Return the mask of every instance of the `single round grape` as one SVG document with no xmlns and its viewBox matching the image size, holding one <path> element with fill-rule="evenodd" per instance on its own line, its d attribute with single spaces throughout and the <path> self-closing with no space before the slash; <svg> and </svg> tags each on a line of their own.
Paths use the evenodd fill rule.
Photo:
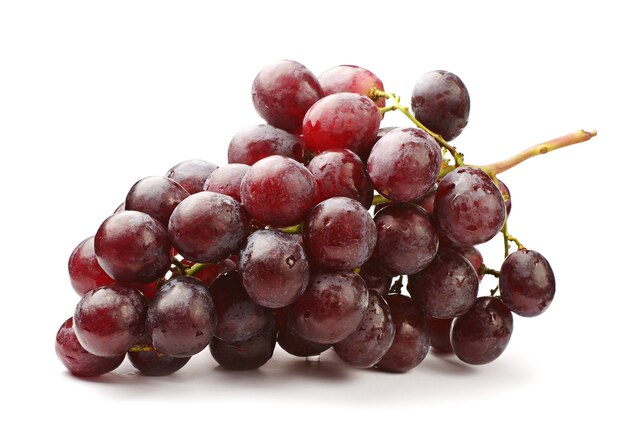
<svg viewBox="0 0 626 433">
<path fill-rule="evenodd" d="M 471 246 L 483 243 L 493 238 L 501 229 L 504 223 L 506 215 L 505 204 L 501 193 L 485 172 L 477 168 L 462 166 L 449 173 L 441 180 L 436 193 L 434 214 L 435 222 L 446 237 L 454 244 L 458 246 Z"/>
<path fill-rule="evenodd" d="M 71 284 L 75 291 L 81 296 L 93 289 L 113 283 L 114 281 L 102 268 L 99 264 L 94 249 L 94 237 L 91 236 L 80 243 L 73 251 L 70 256 L 68 263 L 68 268 Z"/>
<path fill-rule="evenodd" d="M 125 203 L 125 210 L 133 210 L 145 213 L 149 215 L 167 227 L 171 213 L 180 202 L 190 195 L 181 185 L 169 178 L 158 176 L 151 176 L 143 179 L 135 183 L 128 193 Z"/>
<path fill-rule="evenodd" d="M 303 229 L 303 236 L 305 248 L 310 261 L 317 267 L 332 270 L 349 270 L 359 267 L 371 257 L 376 243 L 376 226 L 373 219 L 364 207 L 358 201 L 345 197 L 334 197 L 323 201 L 313 208 L 305 221 Z"/>
<path fill-rule="evenodd" d="M 321 74 L 318 78 L 324 92 L 325 96 L 336 93 L 347 92 L 360 94 L 372 98 L 374 101 L 378 107 L 385 107 L 386 99 L 382 97 L 373 99 L 371 93 L 374 88 L 384 91 L 384 87 L 382 81 L 372 72 L 362 67 L 351 65 L 340 65 L 332 68 Z"/>
<path fill-rule="evenodd" d="M 104 357 L 91 354 L 83 348 L 76 337 L 73 327 L 73 318 L 69 317 L 62 325 L 56 334 L 55 349 L 57 356 L 66 368 L 73 374 L 77 376 L 88 377 L 92 377 L 99 376 L 114 370 L 124 361 L 125 354 L 112 357 Z"/>
<path fill-rule="evenodd" d="M 435 140 L 423 130 L 415 128 L 399 128 L 386 134 L 378 140 L 372 149 L 367 162 L 368 172 L 376 190 L 386 198 L 396 201 L 414 201 L 426 195 L 436 183 L 442 163 L 442 154 L 440 148 Z"/>
<path fill-rule="evenodd" d="M 238 267 L 242 283 L 247 293 L 254 302 L 260 305 L 271 308 L 279 308 L 293 303 L 305 290 L 309 281 L 309 264 L 302 245 L 292 236 L 272 229 L 256 231 L 247 238 L 239 254 Z"/>
<path fill-rule="evenodd" d="M 428 214 L 432 216 L 434 212 L 434 201 L 437 188 L 438 184 L 436 183 L 430 190 L 428 193 L 420 198 L 414 203 L 425 209 Z"/>
<path fill-rule="evenodd" d="M 305 148 L 311 152 L 316 153 L 335 148 L 347 148 L 361 157 L 369 153 L 376 139 L 381 120 L 381 116 L 375 103 L 367 97 L 353 93 L 338 93 L 323 97 L 311 107 L 304 117 L 302 131 Z"/>
<path fill-rule="evenodd" d="M 533 250 L 521 249 L 509 255 L 504 261 L 500 270 L 499 284 L 502 300 L 511 311 L 521 316 L 530 317 L 539 315 L 549 307 L 555 295 L 555 277 L 549 262 L 539 253 Z"/>
<path fill-rule="evenodd" d="M 170 245 L 167 233 L 163 225 L 145 213 L 134 211 L 122 211 L 107 218 L 100 226 L 95 236 L 94 243 L 94 248 L 99 264 L 109 276 L 117 281 L 150 283 L 162 276 L 169 270 L 171 264 Z"/>
<path fill-rule="evenodd" d="M 117 284 L 96 288 L 84 295 L 77 305 L 73 317 L 74 331 L 79 342 L 88 352 L 98 356 L 113 357 L 124 355 L 128 350 L 142 334 L 146 315 L 146 309 L 142 296 L 137 290 Z"/>
<path fill-rule="evenodd" d="M 360 267 L 359 274 L 363 279 L 368 289 L 375 291 L 381 295 L 385 295 L 389 292 L 392 282 L 392 277 L 388 276 L 373 260 L 369 260 Z"/>
<path fill-rule="evenodd" d="M 295 329 L 289 314 L 283 309 L 274 310 L 278 331 L 277 342 L 283 350 L 292 355 L 300 357 L 305 357 L 318 355 L 332 347 L 330 344 L 322 344 L 309 341 L 300 336 Z"/>
<path fill-rule="evenodd" d="M 275 155 L 279 155 L 291 158 L 301 163 L 305 162 L 303 141 L 301 137 L 287 132 L 269 125 L 255 125 L 246 128 L 237 133 L 232 139 L 228 148 L 228 162 L 252 165 L 256 162 L 269 156 Z"/>
<path fill-rule="evenodd" d="M 434 260 L 424 269 L 415 275 L 409 275 L 407 289 L 413 299 L 421 310 L 428 315 L 442 319 L 452 318 L 461 315 L 470 309 L 476 300 L 479 286 L 478 277 L 470 262 L 456 251 L 446 248 L 440 248 Z"/>
<path fill-rule="evenodd" d="M 454 250 L 460 254 L 468 260 L 477 274 L 479 281 L 482 281 L 484 275 L 481 272 L 481 268 L 484 262 L 483 257 L 479 250 L 477 248 L 472 246 L 468 247 L 461 247 L 449 246 Z"/>
<path fill-rule="evenodd" d="M 497 185 L 503 197 L 505 204 L 507 218 L 510 214 L 512 205 L 510 191 L 506 184 L 499 179 Z"/>
<path fill-rule="evenodd" d="M 392 319 L 389 307 L 381 295 L 374 291 L 369 291 L 369 299 L 368 308 L 357 330 L 341 341 L 333 345 L 334 350 L 341 359 L 352 366 L 360 368 L 370 368 L 377 364 L 387 352 L 391 346 L 393 342 L 395 334 L 395 326 Z"/>
<path fill-rule="evenodd" d="M 264 67 L 254 79 L 252 87 L 252 100 L 257 113 L 271 125 L 289 132 L 299 134 L 302 128 L 302 122 L 305 114 L 312 105 L 323 96 L 323 91 L 319 82 L 312 72 L 298 62 L 287 60 L 281 60 Z"/>
<path fill-rule="evenodd" d="M 320 273 L 312 275 L 309 285 L 304 294 L 288 308 L 296 331 L 306 340 L 324 344 L 331 344 L 341 341 L 357 329 L 368 307 L 368 292 L 364 282 L 358 275 L 351 271 Z"/>
<path fill-rule="evenodd" d="M 373 196 L 373 187 L 364 164 L 356 154 L 347 149 L 332 149 L 321 153 L 312 158 L 307 167 L 317 182 L 319 193 L 319 199 L 322 200 L 333 197 L 348 197 L 356 200 L 362 204 L 367 208 L 371 207 Z"/>
<path fill-rule="evenodd" d="M 453 318 L 445 319 L 440 319 L 429 316 L 425 316 L 431 333 L 431 347 L 442 353 L 452 353 L 453 350 L 450 339 L 451 326 L 454 319 Z"/>
<path fill-rule="evenodd" d="M 495 297 L 479 297 L 468 312 L 453 320 L 451 334 L 451 344 L 457 356 L 463 361 L 470 364 L 479 365 L 491 362 L 500 356 L 508 344 L 513 330 L 513 316 L 500 299 Z"/>
<path fill-rule="evenodd" d="M 389 275 L 408 275 L 418 272 L 426 267 L 434 258 L 438 249 L 438 239 L 436 230 L 429 216 L 424 209 L 409 203 L 393 203 L 376 213 L 374 220 L 377 231 L 377 240 L 373 258 L 377 265 Z"/>
<path fill-rule="evenodd" d="M 192 159 L 180 163 L 171 168 L 166 174 L 165 177 L 172 179 L 178 183 L 191 194 L 194 194 L 203 190 L 203 187 L 206 181 L 213 171 L 219 167 L 212 163 L 199 159 Z"/>
<path fill-rule="evenodd" d="M 241 181 L 250 168 L 250 165 L 236 163 L 232 163 L 218 168 L 211 175 L 207 180 L 204 186 L 204 191 L 214 192 L 230 196 L 240 203 L 241 201 L 241 197 L 240 193 Z"/>
<path fill-rule="evenodd" d="M 411 100 L 411 108 L 416 118 L 425 126 L 432 131 L 439 134 L 447 141 L 452 140 L 458 136 L 467 124 L 470 110 L 470 100 L 468 90 L 460 78 L 451 72 L 438 70 L 429 72 L 420 78 L 413 88 Z"/>
<path fill-rule="evenodd" d="M 254 164 L 246 174 L 241 183 L 241 197 L 242 203 L 248 213 L 255 219 L 262 223 L 276 227 L 285 227 L 300 223 L 309 211 L 317 202 L 317 184 L 310 172 L 301 164 L 290 158 L 275 155 L 263 159 Z"/>
<path fill-rule="evenodd" d="M 153 350 L 128 351 L 128 357 L 132 365 L 144 375 L 149 376 L 164 376 L 169 375 L 177 371 L 187 364 L 191 357 L 183 357 L 177 358 L 166 355 L 158 351 L 152 347 L 152 343 L 148 337 L 144 336 L 137 341 L 136 345 L 149 348 Z"/>
<path fill-rule="evenodd" d="M 155 349 L 169 356 L 179 358 L 189 357 L 202 351 L 209 343 L 213 337 L 217 326 L 216 312 L 213 301 L 206 287 L 198 280 L 192 277 L 183 276 L 173 278 L 163 285 L 148 309 L 146 324 L 146 335 L 152 342 Z"/>
<path fill-rule="evenodd" d="M 191 195 L 180 203 L 173 212 L 169 222 L 168 231 L 174 247 L 186 259 L 199 263 L 208 263 L 217 262 L 227 258 L 237 250 L 249 232 L 249 219 L 237 201 L 231 197 L 217 193 L 204 191 Z"/>
<path fill-rule="evenodd" d="M 217 327 L 214 335 L 224 341 L 231 342 L 245 340 L 261 332 L 273 318 L 272 311 L 257 304 L 249 297 L 241 283 L 240 276 L 237 271 L 231 271 L 215 280 L 210 288 L 210 292 L 214 302 L 217 318 Z"/>
<path fill-rule="evenodd" d="M 409 297 L 398 294 L 391 294 L 384 297 L 389 307 L 396 332 L 391 346 L 381 360 L 375 366 L 384 371 L 400 373 L 408 371 L 421 363 L 428 353 L 430 345 L 430 332 L 424 315 Z"/>
<path fill-rule="evenodd" d="M 210 350 L 213 357 L 223 368 L 230 370 L 251 370 L 259 368 L 272 358 L 276 342 L 277 329 L 275 321 L 272 316 L 272 319 L 260 333 L 243 341 L 231 342 L 226 342 L 218 338 L 214 338 L 210 344 Z"/>
</svg>

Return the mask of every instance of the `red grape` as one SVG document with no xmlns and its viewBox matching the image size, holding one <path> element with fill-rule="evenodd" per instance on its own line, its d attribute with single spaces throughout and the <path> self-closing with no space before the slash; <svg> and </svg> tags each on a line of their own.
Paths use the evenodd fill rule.
<svg viewBox="0 0 626 433">
<path fill-rule="evenodd" d="M 133 210 L 145 213 L 149 215 L 167 227 L 170 216 L 176 206 L 190 194 L 181 185 L 169 178 L 158 176 L 152 176 L 141 180 L 134 184 L 127 195 L 125 203 L 125 210 Z"/>
<path fill-rule="evenodd" d="M 189 357 L 181 357 L 177 358 L 166 355 L 153 348 L 149 350 L 132 351 L 128 352 L 128 358 L 132 365 L 144 375 L 149 376 L 165 376 L 174 373 L 186 365 L 191 358 Z M 138 340 L 136 344 L 145 347 L 150 347 L 152 343 L 148 337 L 144 336 Z"/>
<path fill-rule="evenodd" d="M 191 194 L 194 194 L 203 190 L 203 187 L 207 179 L 218 166 L 212 163 L 198 159 L 192 159 L 180 163 L 171 168 L 166 174 L 165 177 L 172 179 L 178 183 Z"/>
<path fill-rule="evenodd" d="M 232 163 L 218 168 L 211 175 L 207 180 L 203 188 L 205 191 L 214 192 L 230 196 L 240 203 L 241 201 L 240 191 L 241 181 L 250 168 L 250 165 L 236 163 Z"/>
<path fill-rule="evenodd" d="M 222 367 L 231 370 L 252 370 L 260 367 L 266 363 L 273 355 L 276 342 L 277 329 L 273 316 L 271 320 L 267 325 L 260 333 L 245 340 L 234 342 L 226 342 L 218 338 L 214 338 L 210 344 L 210 350 L 213 357 Z"/>
<path fill-rule="evenodd" d="M 425 316 L 431 333 L 431 347 L 442 353 L 451 353 L 453 350 L 450 339 L 451 326 L 454 318 L 444 319 L 440 319 L 429 316 Z"/>
<path fill-rule="evenodd" d="M 281 348 L 290 354 L 300 357 L 305 357 L 318 355 L 331 347 L 331 345 L 312 342 L 305 339 L 298 334 L 290 318 L 290 315 L 285 312 L 284 309 L 275 310 L 275 315 L 278 328 L 278 334 L 277 341 Z"/>
<path fill-rule="evenodd" d="M 381 295 L 386 295 L 390 289 L 392 281 L 392 277 L 388 276 L 376 263 L 374 260 L 369 260 L 360 267 L 359 274 L 365 282 L 368 289 L 375 291 Z"/>
<path fill-rule="evenodd" d="M 254 125 L 246 128 L 237 133 L 232 139 L 228 148 L 228 163 L 240 163 L 250 165 L 266 157 L 274 155 L 279 155 L 291 158 L 304 163 L 304 151 L 303 142 L 301 137 L 287 132 L 269 125 Z"/>
<path fill-rule="evenodd" d="M 319 81 L 322 87 L 325 96 L 336 93 L 347 92 L 355 93 L 370 97 L 372 89 L 376 88 L 384 92 L 384 87 L 382 82 L 377 76 L 367 69 L 358 66 L 350 65 L 341 65 L 332 68 L 326 71 L 319 76 Z M 378 107 L 385 107 L 386 99 L 381 96 L 374 101 Z"/>
<path fill-rule="evenodd" d="M 68 263 L 68 269 L 71 283 L 75 291 L 81 296 L 96 288 L 113 283 L 114 281 L 102 268 L 99 264 L 94 249 L 94 237 L 92 236 L 82 241 L 75 249 L 70 256 Z"/>
</svg>

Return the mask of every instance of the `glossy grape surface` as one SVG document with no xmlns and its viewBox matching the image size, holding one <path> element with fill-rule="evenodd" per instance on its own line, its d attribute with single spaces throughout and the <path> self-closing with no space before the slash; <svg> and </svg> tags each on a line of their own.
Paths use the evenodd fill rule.
<svg viewBox="0 0 626 433">
<path fill-rule="evenodd" d="M 384 91 L 384 87 L 382 81 L 372 72 L 364 68 L 353 65 L 341 65 L 332 68 L 321 74 L 318 78 L 324 92 L 325 96 L 332 94 L 344 92 L 355 93 L 370 97 L 373 88 Z M 381 96 L 374 101 L 378 107 L 385 107 L 386 99 Z"/>
<path fill-rule="evenodd" d="M 212 299 L 206 287 L 197 279 L 185 276 L 173 278 L 163 285 L 148 309 L 146 324 L 146 336 L 150 338 L 155 349 L 167 355 L 174 357 L 189 357 L 200 352 L 206 347 L 213 337 L 217 326 L 215 307 Z"/>
<path fill-rule="evenodd" d="M 436 231 L 430 217 L 423 208 L 407 203 L 392 203 L 376 213 L 374 220 L 377 231 L 377 241 L 373 257 L 377 265 L 389 275 L 408 275 L 418 272 L 426 267 L 434 258 L 438 249 L 438 239 Z"/>
<path fill-rule="evenodd" d="M 388 276 L 373 260 L 369 260 L 360 267 L 359 274 L 365 282 L 368 289 L 375 291 L 381 295 L 385 295 L 389 292 L 392 282 L 392 277 Z"/>
<path fill-rule="evenodd" d="M 526 249 L 522 249 L 512 253 L 505 259 L 500 270 L 499 285 L 503 302 L 511 311 L 521 316 L 528 317 L 537 316 L 547 309 L 555 297 L 555 277 L 549 262 L 538 252 Z"/>
<path fill-rule="evenodd" d="M 170 216 L 176 206 L 190 194 L 181 185 L 169 178 L 158 176 L 151 176 L 143 179 L 135 183 L 131 188 L 127 195 L 125 202 L 125 210 L 133 210 L 145 213 L 149 215 L 167 227 Z"/>
<path fill-rule="evenodd" d="M 452 73 L 440 70 L 436 70 L 426 74 L 418 80 L 413 89 L 411 100 L 411 108 L 416 118 L 425 126 L 432 131 L 441 135 L 447 142 L 458 136 L 467 124 L 470 110 L 470 100 L 468 90 L 459 77 Z"/>
<path fill-rule="evenodd" d="M 236 163 L 232 163 L 218 168 L 211 175 L 207 180 L 203 188 L 206 191 L 218 193 L 230 196 L 240 203 L 241 201 L 240 191 L 241 185 L 241 181 L 250 168 L 250 165 Z"/>
<path fill-rule="evenodd" d="M 332 347 L 330 344 L 322 344 L 309 341 L 300 336 L 295 329 L 290 316 L 285 309 L 279 309 L 274 311 L 278 330 L 278 334 L 277 341 L 283 350 L 292 355 L 300 357 L 304 357 L 318 355 Z"/>
<path fill-rule="evenodd" d="M 65 321 L 56 334 L 55 346 L 56 354 L 65 367 L 73 374 L 77 376 L 88 377 L 94 377 L 99 376 L 114 370 L 124 361 L 125 353 L 114 357 L 107 357 L 97 356 L 90 353 L 83 348 L 76 337 L 73 327 L 73 319 L 70 318 Z"/>
<path fill-rule="evenodd" d="M 352 366 L 360 368 L 370 368 L 379 362 L 387 352 L 391 346 L 395 335 L 395 326 L 392 319 L 389 307 L 381 295 L 374 291 L 369 291 L 369 297 L 368 308 L 357 330 L 341 341 L 333 345 L 334 350 L 341 359 Z"/>
<path fill-rule="evenodd" d="M 254 79 L 252 87 L 252 98 L 254 106 L 259 115 L 271 125 L 289 132 L 297 134 L 301 132 L 304 115 L 313 104 L 323 96 L 323 91 L 319 82 L 313 73 L 300 63 L 288 60 L 281 60 L 264 67 Z"/>
<path fill-rule="evenodd" d="M 309 264 L 302 245 L 291 235 L 270 229 L 271 230 L 259 230 L 251 234 L 244 243 L 239 255 L 238 267 L 242 283 L 251 299 L 257 304 L 271 308 L 283 307 L 292 303 L 303 293 L 309 283 Z"/>
<path fill-rule="evenodd" d="M 227 258 L 237 250 L 249 232 L 249 219 L 238 202 L 231 197 L 221 194 L 205 191 L 191 195 L 180 203 L 173 212 L 169 222 L 168 231 L 174 247 L 186 259 L 199 263 L 211 263 L 220 261 Z"/>
<path fill-rule="evenodd" d="M 241 185 L 241 197 L 243 205 L 252 218 L 262 223 L 276 227 L 286 227 L 302 222 L 307 213 L 317 202 L 317 184 L 311 173 L 301 164 L 292 159 L 281 156 L 270 156 L 254 164 L 243 178 Z"/>
<path fill-rule="evenodd" d="M 500 191 L 502 195 L 505 202 L 505 203 L 507 218 L 510 214 L 512 206 L 511 195 L 509 188 L 506 185 L 502 180 L 498 179 L 498 188 Z"/>
<path fill-rule="evenodd" d="M 412 298 L 423 312 L 430 316 L 442 319 L 448 319 L 461 315 L 470 309 L 476 300 L 479 286 L 478 277 L 470 262 L 456 251 L 446 248 L 441 248 L 432 262 L 424 269 L 418 273 L 409 276 L 407 288 Z"/>
<path fill-rule="evenodd" d="M 304 117 L 302 131 L 305 148 L 311 152 L 316 153 L 335 148 L 345 148 L 350 150 L 362 157 L 368 154 L 376 140 L 381 118 L 376 104 L 367 97 L 353 93 L 340 93 L 327 96 L 321 99 L 312 106 Z"/>
<path fill-rule="evenodd" d="M 504 224 L 506 213 L 504 200 L 499 190 L 484 171 L 476 168 L 463 166 L 456 169 L 446 175 L 439 184 L 435 197 L 434 217 L 439 228 L 452 243 L 458 246 L 470 246 L 483 243 L 493 238 L 500 230 Z"/>
<path fill-rule="evenodd" d="M 349 270 L 360 266 L 370 258 L 376 244 L 376 226 L 373 219 L 364 207 L 358 201 L 344 197 L 335 197 L 323 201 L 312 209 L 304 223 L 303 234 L 304 243 L 309 259 L 315 267 L 332 270 Z"/>
<path fill-rule="evenodd" d="M 433 187 L 437 180 L 442 161 L 442 156 L 440 148 L 435 140 L 423 130 L 415 128 L 406 128 L 392 130 L 378 140 L 372 149 L 367 162 L 368 172 L 376 190 L 386 198 L 396 201 L 414 201 L 427 194 Z"/>
<path fill-rule="evenodd" d="M 94 249 L 94 237 L 91 236 L 80 243 L 73 251 L 70 256 L 68 263 L 68 268 L 71 284 L 75 291 L 81 296 L 93 289 L 113 283 L 114 281 L 102 268 L 99 264 Z"/>
<path fill-rule="evenodd" d="M 237 133 L 231 140 L 228 149 L 228 162 L 252 165 L 256 162 L 266 157 L 274 155 L 279 155 L 291 158 L 299 162 L 304 162 L 304 149 L 303 142 L 301 137 L 287 132 L 269 125 L 255 125 L 246 128 Z"/>
<path fill-rule="evenodd" d="M 128 352 L 128 358 L 132 365 L 144 375 L 149 376 L 165 376 L 173 373 L 184 367 L 191 358 L 189 357 L 183 357 L 177 358 L 166 355 L 156 350 L 132 351 Z M 151 346 L 151 340 L 144 336 L 138 340 L 136 344 L 142 346 Z"/>
<path fill-rule="evenodd" d="M 347 149 L 332 149 L 334 150 L 325 151 L 312 158 L 307 167 L 317 182 L 319 193 L 319 199 L 322 200 L 333 197 L 348 197 L 359 201 L 364 207 L 369 208 L 372 202 L 373 196 L 373 186 L 369 177 L 365 166 L 359 157 L 354 153 Z"/>
<path fill-rule="evenodd" d="M 294 327 L 299 334 L 307 340 L 324 344 L 331 344 L 341 341 L 357 329 L 368 307 L 368 292 L 364 282 L 358 275 L 350 271 L 319 273 L 312 275 L 308 288 L 302 296 L 293 304 L 289 308 Z"/>
<path fill-rule="evenodd" d="M 392 294 L 384 297 L 389 306 L 396 332 L 391 346 L 385 355 L 376 365 L 380 370 L 399 373 L 406 372 L 421 363 L 428 353 L 430 345 L 430 332 L 424 315 L 409 297 L 397 294 Z"/>
<path fill-rule="evenodd" d="M 260 367 L 266 363 L 272 357 L 276 343 L 277 330 L 275 320 L 272 318 L 271 322 L 258 334 L 245 340 L 236 342 L 226 342 L 215 337 L 210 344 L 210 350 L 213 357 L 222 367 L 231 370 L 252 370 Z"/>
<path fill-rule="evenodd" d="M 118 284 L 101 287 L 86 293 L 76 306 L 73 318 L 75 335 L 83 348 L 96 356 L 114 357 L 123 355 L 135 342 L 142 335 L 146 314 L 146 309 L 142 295 L 136 290 Z"/>
<path fill-rule="evenodd" d="M 245 340 L 261 332 L 273 318 L 272 311 L 257 304 L 249 297 L 241 283 L 239 274 L 234 270 L 214 280 L 215 281 L 209 289 L 215 305 L 217 320 L 216 337 L 228 342 Z"/>
<path fill-rule="evenodd" d="M 166 174 L 165 177 L 172 179 L 178 183 L 191 194 L 194 194 L 203 190 L 203 187 L 207 179 L 218 166 L 212 163 L 198 159 L 192 159 L 180 163 L 171 168 Z"/>
<path fill-rule="evenodd" d="M 479 297 L 468 312 L 453 321 L 451 333 L 451 344 L 458 357 L 464 362 L 476 365 L 485 364 L 493 361 L 502 354 L 509 342 L 513 329 L 513 316 L 500 299 L 493 297 Z"/>
<path fill-rule="evenodd" d="M 429 316 L 425 316 L 431 333 L 431 347 L 442 353 L 451 353 L 453 350 L 450 339 L 451 326 L 454 319 L 453 318 L 445 319 L 439 319 Z"/>
</svg>

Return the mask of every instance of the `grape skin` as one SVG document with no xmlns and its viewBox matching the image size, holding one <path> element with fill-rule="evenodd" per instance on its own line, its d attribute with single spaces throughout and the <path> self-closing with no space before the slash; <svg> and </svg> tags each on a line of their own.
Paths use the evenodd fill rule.
<svg viewBox="0 0 626 433">
<path fill-rule="evenodd" d="M 165 176 L 175 181 L 191 194 L 194 194 L 203 190 L 203 187 L 206 181 L 213 171 L 219 167 L 212 163 L 199 159 L 192 159 L 180 163 L 169 169 Z"/>
<path fill-rule="evenodd" d="M 228 162 L 252 165 L 256 162 L 266 157 L 274 155 L 279 155 L 291 158 L 301 163 L 305 162 L 303 141 L 301 137 L 287 132 L 269 125 L 255 125 L 246 128 L 237 133 L 231 140 L 228 149 Z"/>
<path fill-rule="evenodd" d="M 313 342 L 305 339 L 298 334 L 292 322 L 291 317 L 287 309 L 278 309 L 274 310 L 278 331 L 277 342 L 283 350 L 292 355 L 299 357 L 316 356 L 332 347 L 330 344 L 322 344 Z"/>
<path fill-rule="evenodd" d="M 250 168 L 250 165 L 236 163 L 232 163 L 218 168 L 211 175 L 207 180 L 203 188 L 206 191 L 218 193 L 230 196 L 240 203 L 241 201 L 240 189 L 241 187 L 241 181 Z"/>
<path fill-rule="evenodd" d="M 183 357 L 177 358 L 166 355 L 154 349 L 152 350 L 128 351 L 128 358 L 132 365 L 145 376 L 165 376 L 173 373 L 185 366 L 192 357 Z M 144 335 L 135 344 L 145 347 L 150 347 L 152 343 L 149 338 Z"/>
<path fill-rule="evenodd" d="M 103 286 L 113 283 L 114 281 L 102 268 L 99 264 L 94 249 L 94 235 L 84 240 L 73 250 L 68 261 L 68 270 L 71 284 L 74 289 L 81 297 L 91 290 Z"/>
<path fill-rule="evenodd" d="M 355 93 L 370 97 L 371 90 L 375 88 L 384 92 L 384 87 L 382 81 L 372 72 L 364 68 L 353 65 L 340 65 L 332 68 L 321 74 L 318 79 L 324 92 L 324 96 L 337 93 L 346 92 Z M 385 97 L 380 97 L 374 100 L 378 107 L 385 107 L 386 101 Z"/>
<path fill-rule="evenodd" d="M 151 176 L 143 179 L 135 183 L 131 188 L 127 195 L 125 202 L 125 210 L 134 210 L 148 214 L 165 226 L 167 226 L 171 214 L 177 205 L 190 195 L 181 185 L 169 178 L 158 176 Z"/>
</svg>

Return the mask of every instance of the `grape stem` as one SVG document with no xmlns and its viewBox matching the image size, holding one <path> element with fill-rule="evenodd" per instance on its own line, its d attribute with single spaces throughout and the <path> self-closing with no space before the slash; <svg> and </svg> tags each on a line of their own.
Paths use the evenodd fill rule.
<svg viewBox="0 0 626 433">
<path fill-rule="evenodd" d="M 398 278 L 393 284 L 390 288 L 389 293 L 400 294 L 403 286 L 403 277 L 402 275 L 398 277 Z"/>
<path fill-rule="evenodd" d="M 504 258 L 508 257 L 510 250 L 510 242 L 515 243 L 518 250 L 525 249 L 525 248 L 517 238 L 513 236 L 508 232 L 507 222 L 506 220 L 501 230 L 504 240 Z"/>
<path fill-rule="evenodd" d="M 530 158 L 548 153 L 554 150 L 562 148 L 571 145 L 587 141 L 596 136 L 598 131 L 587 132 L 583 130 L 579 130 L 560 137 L 541 143 L 535 145 L 509 158 L 492 164 L 481 166 L 472 166 L 481 169 L 487 173 L 492 178 L 501 173 L 508 170 L 513 167 Z"/>
<path fill-rule="evenodd" d="M 463 154 L 457 151 L 455 147 L 451 145 L 439 134 L 432 131 L 425 126 L 410 113 L 409 108 L 401 104 L 400 103 L 400 97 L 393 93 L 385 92 L 373 87 L 369 96 L 373 99 L 383 97 L 393 102 L 393 104 L 379 109 L 381 115 L 389 111 L 400 111 L 419 128 L 421 128 L 435 139 L 441 147 L 447 150 L 455 160 L 455 168 L 464 165 Z"/>
<path fill-rule="evenodd" d="M 482 275 L 491 275 L 496 277 L 499 278 L 500 274 L 500 272 L 496 270 L 489 268 L 483 264 L 482 263 L 479 269 L 479 274 Z"/>
<path fill-rule="evenodd" d="M 184 274 L 187 270 L 187 267 L 181 262 L 177 259 L 176 258 L 172 258 L 172 263 L 180 272 Z"/>
<path fill-rule="evenodd" d="M 372 201 L 372 205 L 375 206 L 386 203 L 391 203 L 392 201 L 386 198 L 381 195 L 375 194 Z"/>
<path fill-rule="evenodd" d="M 153 346 L 149 345 L 134 345 L 127 351 L 130 352 L 145 352 L 154 351 L 156 350 Z"/>
<path fill-rule="evenodd" d="M 193 276 L 211 264 L 209 263 L 196 263 L 186 270 L 186 275 L 189 276 Z"/>
<path fill-rule="evenodd" d="M 300 224 L 288 227 L 280 228 L 278 229 L 284 233 L 289 234 L 298 234 L 302 233 L 303 229 L 303 223 L 300 223 Z"/>
</svg>

